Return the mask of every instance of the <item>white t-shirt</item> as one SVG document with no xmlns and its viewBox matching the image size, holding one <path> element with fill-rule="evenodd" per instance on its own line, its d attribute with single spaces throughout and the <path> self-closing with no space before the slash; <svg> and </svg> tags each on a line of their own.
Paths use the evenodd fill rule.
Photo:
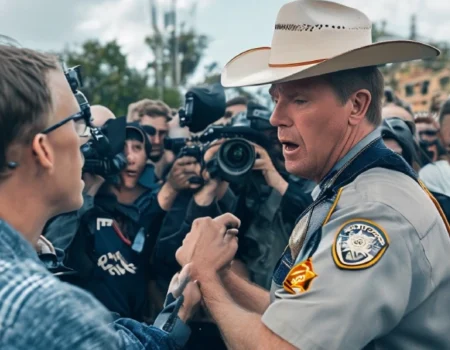
<svg viewBox="0 0 450 350">
<path fill-rule="evenodd" d="M 427 165 L 419 171 L 419 177 L 431 192 L 439 193 L 450 197 L 450 165 L 448 161 L 444 160 L 434 162 Z"/>
</svg>

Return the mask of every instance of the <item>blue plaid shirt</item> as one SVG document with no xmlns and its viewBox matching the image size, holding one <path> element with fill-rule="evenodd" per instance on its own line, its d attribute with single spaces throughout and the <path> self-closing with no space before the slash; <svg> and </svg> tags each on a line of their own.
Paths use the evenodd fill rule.
<svg viewBox="0 0 450 350">
<path fill-rule="evenodd" d="M 129 319 L 122 319 L 112 322 L 110 313 L 90 294 L 78 288 L 58 280 L 43 266 L 31 244 L 5 222 L 0 220 L 0 344 L 1 350 L 18 349 L 53 350 L 104 349 L 112 350 L 119 349 L 156 349 L 161 350 L 179 348 L 180 343 L 168 329 L 167 324 L 161 324 L 160 328 L 145 325 Z"/>
</svg>

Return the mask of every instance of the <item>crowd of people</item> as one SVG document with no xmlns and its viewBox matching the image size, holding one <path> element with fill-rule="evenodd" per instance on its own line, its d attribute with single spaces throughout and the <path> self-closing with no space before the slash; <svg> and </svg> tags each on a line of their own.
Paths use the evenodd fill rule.
<svg viewBox="0 0 450 350">
<path fill-rule="evenodd" d="M 188 91 L 184 108 L 172 109 L 162 100 L 143 99 L 129 105 L 127 116 L 117 116 L 106 106 L 90 106 L 71 71 L 60 67 L 55 57 L 24 48 L 0 45 L 0 191 L 0 343 L 2 349 L 257 349 L 450 348 L 446 307 L 450 294 L 450 265 L 444 261 L 450 250 L 450 98 L 441 105 L 438 114 L 418 115 L 386 86 L 376 64 L 437 56 L 435 48 L 415 42 L 395 42 L 374 60 L 371 43 L 361 44 L 371 23 L 359 11 L 329 2 L 300 0 L 285 5 L 278 15 L 269 65 L 258 48 L 239 55 L 225 67 L 221 85 L 194 87 Z M 270 84 L 274 109 L 242 96 L 225 100 L 225 87 Z M 333 44 L 340 37 L 356 46 L 343 48 L 307 46 L 312 36 Z M 295 35 L 312 53 L 284 51 Z M 321 24 L 333 13 L 336 23 Z M 296 14 L 297 24 L 283 24 Z"/>
</svg>

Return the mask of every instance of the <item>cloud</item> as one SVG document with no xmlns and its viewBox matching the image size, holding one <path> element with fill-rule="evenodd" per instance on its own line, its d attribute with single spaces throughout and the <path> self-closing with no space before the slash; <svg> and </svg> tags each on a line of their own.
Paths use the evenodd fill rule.
<svg viewBox="0 0 450 350">
<path fill-rule="evenodd" d="M 425 40 L 437 40 L 448 41 L 449 38 L 448 33 L 449 28 L 448 19 L 448 14 L 450 11 L 450 2 L 437 0 L 432 1 L 418 0 L 395 0 L 373 1 L 345 0 L 338 0 L 336 1 L 351 7 L 357 8 L 366 14 L 373 21 L 387 20 L 387 30 L 404 37 L 408 39 L 410 33 L 411 19 L 411 15 L 416 15 L 416 30 L 420 37 Z"/>
<path fill-rule="evenodd" d="M 151 52 L 144 43 L 144 38 L 152 33 L 150 18 L 149 0 L 78 0 L 74 1 L 40 0 L 0 0 L 0 15 L 2 19 L 0 33 L 13 37 L 25 46 L 37 49 L 61 51 L 66 44 L 79 44 L 88 39 L 98 39 L 102 41 L 117 39 L 129 59 L 129 63 L 142 69 L 151 58 Z M 217 61 L 223 65 L 237 53 L 254 46 L 271 44 L 272 27 L 277 11 L 285 0 L 268 1 L 262 6 L 261 0 L 176 0 L 179 10 L 179 21 L 186 20 L 194 25 L 200 33 L 206 33 L 213 39 L 204 62 Z M 360 9 L 374 21 L 387 20 L 387 30 L 408 38 L 411 14 L 417 13 L 417 30 L 420 36 L 440 40 L 447 40 L 450 27 L 448 16 L 450 9 L 450 2 L 438 0 L 386 0 L 372 1 L 350 0 L 334 0 L 343 4 Z M 163 7 L 169 9 L 173 0 L 155 0 Z M 190 11 L 194 3 L 198 4 L 196 18 L 192 17 Z"/>
<path fill-rule="evenodd" d="M 61 49 L 66 41 L 73 39 L 73 31 L 77 24 L 83 17 L 83 10 L 88 3 L 93 2 L 97 2 L 100 0 L 80 0 L 75 2 L 67 1 L 40 0 L 38 1 L 16 0 L 12 1 L 8 0 L 0 0 L 1 33 L 12 37 L 20 42 L 24 46 L 43 49 L 47 50 L 52 49 Z"/>
<path fill-rule="evenodd" d="M 147 0 L 110 0 L 93 4 L 86 11 L 87 15 L 83 22 L 78 24 L 77 29 L 85 36 L 96 37 L 103 41 L 107 41 L 117 39 L 123 50 L 128 56 L 129 63 L 139 69 L 144 69 L 149 61 L 152 59 L 152 53 L 145 43 L 145 38 L 153 33 L 151 22 L 150 2 Z M 187 17 L 194 2 L 202 9 L 206 8 L 212 4 L 213 0 L 177 0 L 177 7 L 179 10 L 179 21 Z M 159 5 L 158 25 L 161 28 L 163 24 L 163 12 L 170 9 L 172 4 L 172 0 L 156 0 Z"/>
<path fill-rule="evenodd" d="M 108 41 L 116 39 L 122 47 L 123 52 L 129 56 L 129 62 L 138 68 L 143 69 L 149 60 L 150 55 L 150 51 L 145 44 L 145 38 L 151 34 L 152 30 L 150 24 L 150 11 L 148 1 L 140 0 L 110 0 L 104 2 L 90 5 L 86 11 L 87 15 L 84 21 L 79 23 L 77 30 L 85 36 L 93 38 L 97 38 L 101 41 Z"/>
</svg>

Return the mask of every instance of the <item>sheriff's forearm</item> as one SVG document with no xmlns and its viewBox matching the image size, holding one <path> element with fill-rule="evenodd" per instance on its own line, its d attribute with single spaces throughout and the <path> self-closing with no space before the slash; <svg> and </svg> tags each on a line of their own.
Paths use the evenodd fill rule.
<svg viewBox="0 0 450 350">
<path fill-rule="evenodd" d="M 218 325 L 221 331 L 228 348 L 230 349 L 251 350 L 258 348 L 259 340 L 258 336 L 261 332 L 264 326 L 261 321 L 261 315 L 252 312 L 239 307 L 232 299 L 222 284 L 222 282 L 217 275 L 213 275 L 200 283 L 200 287 L 204 301 L 211 315 Z"/>
<path fill-rule="evenodd" d="M 268 307 L 270 303 L 270 296 L 269 292 L 243 279 L 231 271 L 228 270 L 221 275 L 221 277 L 223 284 L 230 295 L 240 306 L 248 310 L 256 313 L 262 315 Z"/>
</svg>

